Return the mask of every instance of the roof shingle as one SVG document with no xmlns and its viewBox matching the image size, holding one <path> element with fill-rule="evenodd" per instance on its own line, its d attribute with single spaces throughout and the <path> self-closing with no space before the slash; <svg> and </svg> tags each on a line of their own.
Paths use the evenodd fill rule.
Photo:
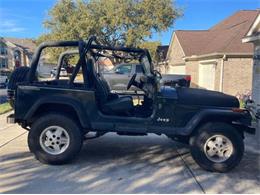
<svg viewBox="0 0 260 195">
<path fill-rule="evenodd" d="M 10 37 L 4 37 L 5 40 L 10 42 L 18 46 L 18 47 L 22 47 L 22 48 L 27 50 L 28 51 L 32 53 L 34 52 L 36 48 L 36 44 L 34 40 L 30 39 L 13 38 Z"/>
<path fill-rule="evenodd" d="M 198 31 L 186 30 L 183 31 L 181 30 L 176 31 L 175 33 L 183 49 L 186 56 L 196 55 L 200 55 L 214 53 L 253 53 L 253 45 L 250 43 L 242 43 L 242 39 L 246 34 L 258 15 L 259 15 L 259 10 L 243 10 L 237 12 L 231 16 L 207 30 Z"/>
</svg>

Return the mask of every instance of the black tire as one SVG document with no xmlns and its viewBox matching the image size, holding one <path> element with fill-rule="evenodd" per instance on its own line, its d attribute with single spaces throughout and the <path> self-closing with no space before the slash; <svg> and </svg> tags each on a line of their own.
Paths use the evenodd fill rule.
<svg viewBox="0 0 260 195">
<path fill-rule="evenodd" d="M 18 83 L 26 81 L 27 78 L 29 73 L 30 69 L 29 67 L 19 67 L 14 70 L 11 75 L 8 84 L 8 96 L 9 102 L 12 108 L 14 108 L 14 91 L 16 90 L 17 84 Z"/>
<path fill-rule="evenodd" d="M 242 136 L 233 126 L 226 123 L 215 122 L 213 123 L 208 123 L 200 127 L 193 137 L 192 135 L 190 140 L 191 154 L 193 158 L 199 166 L 206 170 L 214 172 L 227 172 L 231 170 L 237 166 L 241 160 L 243 156 L 244 150 L 244 144 Z M 229 139 L 232 144 L 233 148 L 231 155 L 223 162 L 215 162 L 208 158 L 206 153 L 203 147 L 207 147 L 206 144 L 208 139 L 212 138 L 212 136 L 217 136 L 219 135 L 224 136 Z"/>
<path fill-rule="evenodd" d="M 73 160 L 80 151 L 83 143 L 83 138 L 80 126 L 75 121 L 68 117 L 64 115 L 56 113 L 51 113 L 44 115 L 36 120 L 33 124 L 28 136 L 28 145 L 30 150 L 40 162 L 48 164 L 58 165 L 67 163 Z M 41 145 L 40 140 L 41 133 L 47 128 L 53 126 L 57 126 L 62 128 L 66 131 L 69 136 L 69 142 L 68 146 L 65 151 L 59 154 L 51 154 L 45 151 Z"/>
</svg>

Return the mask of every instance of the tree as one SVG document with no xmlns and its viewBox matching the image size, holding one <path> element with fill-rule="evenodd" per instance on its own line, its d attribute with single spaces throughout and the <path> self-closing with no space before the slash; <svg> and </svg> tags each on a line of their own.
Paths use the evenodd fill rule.
<svg viewBox="0 0 260 195">
<path fill-rule="evenodd" d="M 165 31 L 172 26 L 176 18 L 180 17 L 182 13 L 180 9 L 176 7 L 173 0 L 123 0 L 59 0 L 49 12 L 49 18 L 43 23 L 48 32 L 39 37 L 38 42 L 45 40 L 71 40 L 86 39 L 91 35 L 96 35 L 100 41 L 104 44 L 116 46 L 124 45 L 129 46 L 139 47 L 150 38 L 154 32 L 159 33 Z"/>
<path fill-rule="evenodd" d="M 155 62 L 158 60 L 157 51 L 157 47 L 161 45 L 162 44 L 158 41 L 152 41 L 154 42 L 150 41 L 149 42 L 147 41 L 142 43 L 138 46 L 141 48 L 148 49 L 154 63 Z"/>
</svg>

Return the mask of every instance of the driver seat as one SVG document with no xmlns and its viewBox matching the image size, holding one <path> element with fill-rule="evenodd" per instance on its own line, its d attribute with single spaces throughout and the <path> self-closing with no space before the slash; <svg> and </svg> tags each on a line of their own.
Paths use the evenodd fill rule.
<svg viewBox="0 0 260 195">
<path fill-rule="evenodd" d="M 87 69 L 89 70 L 89 74 L 88 75 L 93 84 L 94 90 L 95 88 L 95 94 L 97 101 L 99 107 L 103 113 L 111 115 L 112 114 L 128 114 L 134 108 L 133 101 L 131 96 L 128 96 L 120 97 L 116 95 L 112 95 L 110 92 L 109 86 L 104 78 L 95 71 L 93 59 L 88 59 L 87 64 Z"/>
</svg>

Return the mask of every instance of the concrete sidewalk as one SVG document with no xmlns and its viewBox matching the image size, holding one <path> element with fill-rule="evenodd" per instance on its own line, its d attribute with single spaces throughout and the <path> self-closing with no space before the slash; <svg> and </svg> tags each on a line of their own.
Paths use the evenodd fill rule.
<svg viewBox="0 0 260 195">
<path fill-rule="evenodd" d="M 207 172 L 198 167 L 191 157 L 187 147 L 172 141 L 163 136 L 159 137 L 154 135 L 141 137 L 117 136 L 116 134 L 108 134 L 103 137 L 85 142 L 84 146 L 79 156 L 72 164 L 60 166 L 54 166 L 44 165 L 38 162 L 29 151 L 27 145 L 27 132 L 17 125 L 8 125 L 2 122 L 6 116 L 0 116 L 0 193 L 260 193 L 260 159 L 259 134 L 256 136 L 247 136 L 246 143 L 246 150 L 245 155 L 239 166 L 229 173 L 223 174 Z"/>
</svg>

